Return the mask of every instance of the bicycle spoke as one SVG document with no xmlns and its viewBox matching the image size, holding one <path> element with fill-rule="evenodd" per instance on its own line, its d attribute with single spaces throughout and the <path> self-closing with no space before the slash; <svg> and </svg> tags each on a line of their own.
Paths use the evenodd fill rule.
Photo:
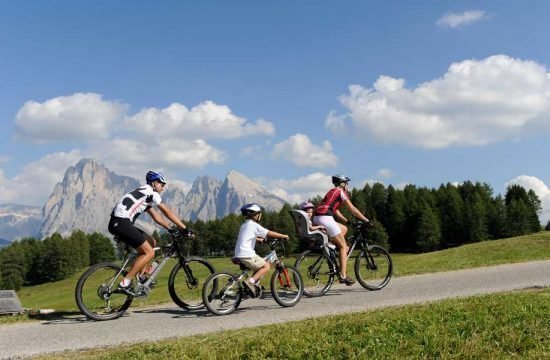
<svg viewBox="0 0 550 360">
<path fill-rule="evenodd" d="M 381 247 L 374 245 L 369 249 L 360 253 L 356 259 L 355 266 L 355 274 L 360 284 L 368 290 L 378 290 L 387 285 L 391 278 L 393 268 L 391 258 L 387 251 Z"/>
</svg>

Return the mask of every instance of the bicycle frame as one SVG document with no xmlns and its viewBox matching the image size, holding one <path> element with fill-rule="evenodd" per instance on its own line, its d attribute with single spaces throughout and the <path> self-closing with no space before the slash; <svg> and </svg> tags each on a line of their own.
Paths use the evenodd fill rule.
<svg viewBox="0 0 550 360">
<path fill-rule="evenodd" d="M 271 250 L 264 258 L 265 261 L 275 265 L 276 270 L 280 269 L 282 262 L 277 255 L 276 251 L 273 247 L 280 241 L 275 240 L 270 242 L 270 246 Z M 235 274 L 236 281 L 240 281 L 244 278 L 248 276 L 250 269 L 246 268 L 239 275 Z M 290 286 L 290 281 L 288 277 L 288 272 L 284 268 L 283 270 L 287 285 Z M 284 285 L 280 278 L 279 280 L 281 285 Z M 261 279 L 257 282 L 259 283 Z"/>
<path fill-rule="evenodd" d="M 346 258 L 348 262 L 352 254 L 356 247 L 360 250 L 366 250 L 369 248 L 366 236 L 360 228 L 355 223 L 354 226 L 358 233 L 355 233 L 351 236 L 346 239 L 352 244 L 349 246 Z M 326 245 L 325 244 L 325 248 L 329 257 L 333 263 L 336 271 L 336 276 L 340 271 L 340 265 L 337 257 L 330 255 L 336 253 L 336 249 L 333 249 Z M 318 261 L 322 260 L 320 257 Z M 316 265 L 317 261 L 313 264 Z"/>
<path fill-rule="evenodd" d="M 155 254 L 159 250 L 163 250 L 164 254 L 161 261 L 154 271 L 150 276 L 145 283 L 138 284 L 136 288 L 137 293 L 145 291 L 147 292 L 143 295 L 147 295 L 151 285 L 157 277 L 171 257 L 177 256 L 179 261 L 182 266 L 185 273 L 192 281 L 191 285 L 196 285 L 196 280 L 191 271 L 187 266 L 184 266 L 186 259 L 180 252 L 179 245 L 174 239 L 172 243 L 159 247 L 154 247 Z M 126 248 L 127 256 L 121 267 L 121 271 L 117 275 L 117 276 L 123 273 L 127 267 L 135 261 L 138 256 L 136 252 L 131 250 L 126 244 Z M 112 282 L 109 286 L 113 286 Z"/>
</svg>

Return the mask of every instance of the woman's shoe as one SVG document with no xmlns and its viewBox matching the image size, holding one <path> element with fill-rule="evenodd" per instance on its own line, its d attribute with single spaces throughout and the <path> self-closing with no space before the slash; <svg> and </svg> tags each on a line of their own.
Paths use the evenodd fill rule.
<svg viewBox="0 0 550 360">
<path fill-rule="evenodd" d="M 340 276 L 339 282 L 343 284 L 346 284 L 346 286 L 352 286 L 355 282 L 356 281 L 352 279 L 349 277 L 342 277 Z"/>
</svg>

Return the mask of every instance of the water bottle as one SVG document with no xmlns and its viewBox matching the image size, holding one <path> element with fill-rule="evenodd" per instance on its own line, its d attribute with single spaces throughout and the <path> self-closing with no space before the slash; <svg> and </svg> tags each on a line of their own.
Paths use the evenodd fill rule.
<svg viewBox="0 0 550 360">
<path fill-rule="evenodd" d="M 153 274 L 153 273 L 158 266 L 160 264 L 155 260 L 149 265 L 147 269 L 147 273 L 150 275 Z"/>
</svg>

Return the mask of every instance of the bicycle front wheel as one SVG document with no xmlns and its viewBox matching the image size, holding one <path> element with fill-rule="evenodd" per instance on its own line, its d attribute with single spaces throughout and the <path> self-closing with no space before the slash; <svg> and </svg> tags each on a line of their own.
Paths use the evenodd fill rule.
<svg viewBox="0 0 550 360">
<path fill-rule="evenodd" d="M 309 297 L 316 297 L 324 295 L 329 290 L 333 283 L 335 274 L 334 265 L 330 259 L 323 253 L 315 253 L 308 250 L 298 256 L 294 265 L 295 267 L 301 275 L 304 286 L 304 294 Z"/>
<path fill-rule="evenodd" d="M 214 271 L 214 267 L 209 262 L 202 258 L 198 257 L 192 257 L 185 260 L 183 267 L 179 261 L 171 271 L 168 282 L 168 288 L 170 296 L 175 303 L 182 308 L 188 310 L 194 310 L 202 308 L 204 305 L 202 299 L 202 288 L 205 281 Z"/>
<path fill-rule="evenodd" d="M 291 307 L 296 305 L 302 297 L 304 288 L 301 275 L 295 267 L 282 265 L 277 269 L 274 272 L 271 278 L 271 293 L 276 302 L 283 307 Z"/>
<path fill-rule="evenodd" d="M 373 245 L 367 249 L 363 250 L 357 255 L 355 263 L 355 274 L 359 283 L 365 288 L 369 290 L 377 290 L 381 289 L 387 285 L 391 278 L 393 270 L 393 266 L 391 258 L 388 252 L 383 248 L 377 245 Z"/>
<path fill-rule="evenodd" d="M 202 297 L 204 304 L 209 311 L 216 315 L 227 315 L 233 313 L 238 307 L 242 299 L 242 292 L 241 285 L 235 276 L 229 273 L 214 273 L 205 281 L 202 291 Z"/>
<path fill-rule="evenodd" d="M 125 294 L 114 292 L 122 278 L 124 273 L 119 265 L 112 263 L 99 263 L 89 268 L 80 278 L 76 286 L 75 293 L 75 299 L 78 307 L 82 313 L 91 319 L 99 321 L 116 319 L 123 315 L 132 303 L 133 298 Z"/>
</svg>

